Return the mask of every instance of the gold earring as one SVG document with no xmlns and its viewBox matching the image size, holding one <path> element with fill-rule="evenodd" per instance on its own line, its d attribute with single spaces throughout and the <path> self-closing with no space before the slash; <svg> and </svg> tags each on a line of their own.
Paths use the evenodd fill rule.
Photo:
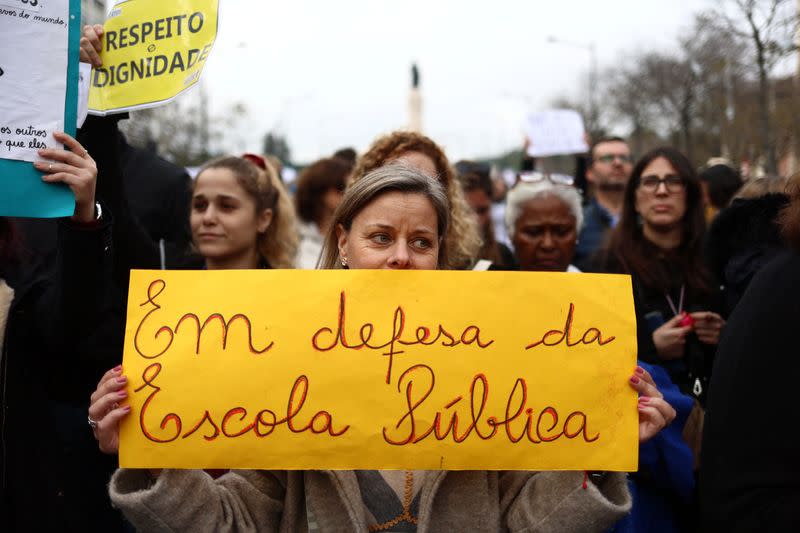
<svg viewBox="0 0 800 533">
<path fill-rule="evenodd" d="M 342 256 L 340 260 L 342 268 L 343 267 L 347 267 L 347 261 L 346 257 Z"/>
</svg>

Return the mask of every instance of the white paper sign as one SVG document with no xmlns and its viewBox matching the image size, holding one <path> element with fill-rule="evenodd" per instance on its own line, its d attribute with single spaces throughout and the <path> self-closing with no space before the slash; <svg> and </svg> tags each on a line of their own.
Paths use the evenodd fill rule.
<svg viewBox="0 0 800 533">
<path fill-rule="evenodd" d="M 0 0 L 0 6 L 5 6 L 13 8 L 38 12 L 40 11 L 42 1 L 48 1 L 46 0 Z"/>
<path fill-rule="evenodd" d="M 575 110 L 549 110 L 548 111 L 536 112 L 529 115 L 526 122 L 525 131 L 530 142 L 527 152 L 532 157 L 543 157 L 581 153 L 587 152 L 589 148 L 585 140 L 585 130 L 582 118 Z"/>
<path fill-rule="evenodd" d="M 53 139 L 52 132 L 64 130 L 64 122 L 68 44 L 69 0 L 0 0 L 0 158 L 25 161 L 38 160 L 37 149 L 62 146 Z"/>
</svg>

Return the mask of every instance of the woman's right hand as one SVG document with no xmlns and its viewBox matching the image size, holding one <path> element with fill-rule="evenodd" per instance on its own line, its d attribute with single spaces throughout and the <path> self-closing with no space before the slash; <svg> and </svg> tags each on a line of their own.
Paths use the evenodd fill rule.
<svg viewBox="0 0 800 533">
<path fill-rule="evenodd" d="M 653 341 L 660 358 L 670 360 L 681 358 L 684 356 L 684 352 L 686 340 L 686 335 L 692 330 L 692 326 L 681 326 L 680 322 L 684 319 L 684 315 L 680 314 L 674 317 L 662 325 L 653 332 Z"/>
<path fill-rule="evenodd" d="M 100 451 L 109 454 L 114 454 L 118 452 L 119 446 L 119 423 L 130 411 L 130 406 L 122 404 L 127 398 L 127 392 L 124 390 L 127 384 L 127 378 L 122 373 L 121 365 L 105 373 L 101 379 L 96 390 L 92 395 L 89 410 L 89 419 L 97 423 L 93 430 L 94 436 L 98 440 Z"/>
<path fill-rule="evenodd" d="M 102 61 L 99 56 L 102 50 L 102 39 L 104 32 L 103 26 L 99 24 L 84 26 L 80 43 L 80 62 L 85 63 L 90 63 L 94 69 L 102 66 Z"/>
</svg>

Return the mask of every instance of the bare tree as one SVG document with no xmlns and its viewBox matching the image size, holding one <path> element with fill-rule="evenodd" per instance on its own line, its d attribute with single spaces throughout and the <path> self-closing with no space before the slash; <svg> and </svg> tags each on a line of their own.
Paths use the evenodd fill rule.
<svg viewBox="0 0 800 533">
<path fill-rule="evenodd" d="M 579 89 L 571 96 L 562 95 L 551 100 L 549 105 L 554 108 L 575 110 L 583 117 L 586 132 L 590 139 L 595 139 L 605 136 L 610 130 L 611 118 L 608 108 L 596 105 L 600 99 L 599 95 L 603 94 L 608 80 L 596 73 L 591 72 L 582 74 L 583 79 L 578 85 Z M 588 87 L 592 87 L 592 94 L 589 93 Z"/>
<path fill-rule="evenodd" d="M 291 151 L 286 136 L 283 135 L 277 132 L 268 132 L 264 137 L 262 143 L 262 153 L 272 155 L 280 159 L 283 164 L 290 164 L 291 158 Z"/>
<path fill-rule="evenodd" d="M 749 40 L 734 32 L 716 16 L 705 13 L 697 16 L 692 26 L 680 36 L 671 51 L 638 51 L 619 62 L 624 66 L 602 71 L 600 79 L 603 89 L 601 109 L 610 111 L 603 125 L 613 130 L 624 124 L 630 127 L 630 142 L 634 152 L 639 153 L 657 143 L 671 142 L 682 149 L 698 166 L 710 157 L 722 155 L 736 161 L 753 160 L 763 153 L 759 106 L 759 94 L 754 57 Z M 793 121 L 787 121 L 787 98 L 782 80 L 769 92 L 775 96 L 775 102 L 770 111 L 770 132 L 772 136 L 772 146 L 778 149 L 787 145 L 786 137 L 797 130 Z"/>
<path fill-rule="evenodd" d="M 693 134 L 694 116 L 698 100 L 698 91 L 697 76 L 690 61 L 685 57 L 678 55 L 673 56 L 657 53 L 649 53 L 643 57 L 640 67 L 645 89 L 651 97 L 670 127 L 670 133 L 677 136 L 679 140 L 678 145 L 691 160 L 694 155 Z"/>
<path fill-rule="evenodd" d="M 609 79 L 604 98 L 605 106 L 612 114 L 615 120 L 627 123 L 630 127 L 630 145 L 634 153 L 641 154 L 659 137 L 653 129 L 657 113 L 652 99 L 645 86 L 645 82 L 638 68 L 636 57 L 631 57 L 622 62 L 629 67 L 605 71 L 602 77 Z"/>
<path fill-rule="evenodd" d="M 631 56 L 626 62 L 628 68 L 610 73 L 611 80 L 607 100 L 618 116 L 628 121 L 632 127 L 631 137 L 636 151 L 643 149 L 645 131 L 659 131 L 663 137 L 672 137 L 676 139 L 676 144 L 691 158 L 693 154 L 693 135 L 695 120 L 695 113 L 699 100 L 697 75 L 691 62 L 683 55 L 675 54 L 671 55 L 658 52 L 644 52 Z"/>
<path fill-rule="evenodd" d="M 717 19 L 733 34 L 748 40 L 753 52 L 753 59 L 758 78 L 759 130 L 761 150 L 765 158 L 766 172 L 777 174 L 777 154 L 771 119 L 770 92 L 770 76 L 777 62 L 795 48 L 793 37 L 797 27 L 797 18 L 795 0 L 719 0 L 719 6 L 708 15 Z"/>
<path fill-rule="evenodd" d="M 220 146 L 227 132 L 233 129 L 240 118 L 247 113 L 244 104 L 234 104 L 218 117 L 209 117 L 204 95 L 197 98 L 188 95 L 165 106 L 133 112 L 130 120 L 121 123 L 121 128 L 133 145 L 151 147 L 164 157 L 182 166 L 196 166 L 223 152 Z"/>
<path fill-rule="evenodd" d="M 737 114 L 737 94 L 741 92 L 740 86 L 745 78 L 745 70 L 743 66 L 747 55 L 747 43 L 711 19 L 705 14 L 696 15 L 693 25 L 680 39 L 683 52 L 695 74 L 698 100 L 695 112 L 696 130 L 693 142 L 699 152 L 704 152 L 708 155 L 722 155 L 729 158 L 740 148 L 741 139 L 737 130 L 732 127 Z"/>
</svg>

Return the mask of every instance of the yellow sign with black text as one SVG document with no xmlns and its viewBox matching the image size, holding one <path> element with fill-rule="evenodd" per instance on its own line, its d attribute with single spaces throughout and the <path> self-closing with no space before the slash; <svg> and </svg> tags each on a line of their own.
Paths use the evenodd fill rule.
<svg viewBox="0 0 800 533">
<path fill-rule="evenodd" d="M 89 109 L 92 114 L 102 115 L 157 106 L 168 102 L 197 83 L 216 39 L 218 26 L 218 0 L 171 0 L 167 2 L 155 0 L 120 0 L 114 5 L 104 26 L 103 47 L 100 55 L 103 65 L 92 72 L 89 96 Z"/>
<path fill-rule="evenodd" d="M 627 381 L 636 365 L 636 324 L 629 276 L 560 273 L 342 270 L 319 271 L 282 270 L 230 271 L 134 271 L 131 275 L 123 366 L 132 410 L 121 426 L 120 467 L 138 468 L 561 470 L 637 471 L 638 458 L 638 397 Z"/>
</svg>

